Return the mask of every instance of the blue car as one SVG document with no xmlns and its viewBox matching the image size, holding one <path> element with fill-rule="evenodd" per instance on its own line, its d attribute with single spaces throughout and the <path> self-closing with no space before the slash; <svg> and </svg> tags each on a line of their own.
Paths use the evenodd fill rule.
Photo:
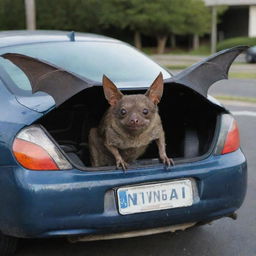
<svg viewBox="0 0 256 256">
<path fill-rule="evenodd" d="M 234 59 L 244 48 L 231 49 L 218 53 L 174 76 L 144 55 L 128 45 L 112 38 L 90 34 L 49 31 L 28 32 L 24 31 L 0 32 L 0 206 L 0 255 L 9 255 L 15 251 L 18 238 L 38 238 L 65 237 L 73 241 L 84 241 L 138 236 L 185 229 L 193 226 L 210 222 L 223 217 L 234 217 L 236 211 L 242 204 L 246 193 L 247 181 L 247 166 L 245 157 L 240 148 L 238 126 L 232 115 L 216 100 L 207 94 L 208 87 L 217 80 L 225 78 L 231 63 L 227 58 Z M 88 134 L 90 129 L 97 126 L 108 105 L 104 97 L 101 80 L 104 73 L 126 94 L 144 93 L 159 72 L 162 72 L 165 84 L 164 94 L 159 105 L 159 110 L 166 135 L 166 144 L 167 155 L 173 158 L 175 165 L 168 169 L 159 161 L 156 144 L 152 143 L 142 157 L 130 164 L 128 171 L 118 170 L 113 166 L 91 167 L 88 145 Z M 43 71 L 41 64 L 53 74 L 63 72 L 88 82 L 88 86 L 71 92 L 62 87 L 63 80 L 50 79 L 51 87 L 55 93 L 49 93 L 42 88 L 38 90 L 32 89 L 48 76 Z M 29 61 L 30 69 L 13 60 L 14 55 Z M 37 75 L 38 81 L 34 80 Z"/>
</svg>

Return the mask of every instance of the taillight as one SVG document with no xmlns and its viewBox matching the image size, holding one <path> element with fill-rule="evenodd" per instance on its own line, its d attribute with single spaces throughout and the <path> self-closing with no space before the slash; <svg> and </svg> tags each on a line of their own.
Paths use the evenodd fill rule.
<svg viewBox="0 0 256 256">
<path fill-rule="evenodd" d="M 236 121 L 233 117 L 233 116 L 228 114 L 224 114 L 222 117 L 221 124 L 220 133 L 215 153 L 218 154 L 225 154 L 233 152 L 237 150 L 240 146 L 240 139 L 238 126 Z"/>
<path fill-rule="evenodd" d="M 236 120 L 233 120 L 233 121 L 228 132 L 222 152 L 222 154 L 224 154 L 232 152 L 236 150 L 240 147 L 240 139 L 238 127 Z"/>
<path fill-rule="evenodd" d="M 41 127 L 35 125 L 26 128 L 19 132 L 16 137 L 13 143 L 13 152 L 16 159 L 21 165 L 27 169 L 34 170 L 56 170 L 71 169 L 72 167 L 62 153 L 46 134 Z"/>
</svg>

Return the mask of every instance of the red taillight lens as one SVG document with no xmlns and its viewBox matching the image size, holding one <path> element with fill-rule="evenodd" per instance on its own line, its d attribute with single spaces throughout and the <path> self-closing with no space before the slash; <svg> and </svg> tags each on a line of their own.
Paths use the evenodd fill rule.
<svg viewBox="0 0 256 256">
<path fill-rule="evenodd" d="M 72 167 L 65 157 L 61 151 L 56 145 L 49 137 L 46 132 L 41 126 L 37 125 L 33 125 L 26 128 L 19 132 L 16 137 L 13 143 L 13 153 L 15 157 L 19 164 L 26 168 L 30 170 L 58 170 L 71 169 Z"/>
<path fill-rule="evenodd" d="M 16 138 L 13 144 L 13 152 L 15 156 L 17 161 L 24 167 L 31 170 L 59 170 L 58 166 L 56 164 L 47 152 L 41 147 L 33 143 Z"/>
<path fill-rule="evenodd" d="M 226 137 L 225 143 L 221 154 L 224 154 L 232 152 L 236 150 L 240 147 L 240 139 L 238 127 L 236 120 L 233 120 L 232 124 L 230 128 Z"/>
<path fill-rule="evenodd" d="M 217 144 L 215 150 L 215 154 L 217 155 L 230 153 L 237 150 L 240 146 L 239 130 L 238 127 L 237 123 L 233 116 L 229 114 L 222 114 L 221 118 L 221 122 Z"/>
</svg>

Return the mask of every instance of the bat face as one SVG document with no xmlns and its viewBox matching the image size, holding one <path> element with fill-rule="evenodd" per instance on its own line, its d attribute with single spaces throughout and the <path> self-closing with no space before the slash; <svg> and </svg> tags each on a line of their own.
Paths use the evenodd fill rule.
<svg viewBox="0 0 256 256">
<path fill-rule="evenodd" d="M 103 86 L 105 97 L 111 106 L 110 111 L 112 112 L 116 122 L 119 126 L 132 133 L 142 133 L 152 122 L 157 114 L 157 105 L 159 102 L 163 93 L 163 78 L 161 73 L 160 73 L 145 94 L 127 95 L 123 95 L 121 92 L 111 80 L 105 76 L 103 76 Z"/>
<path fill-rule="evenodd" d="M 151 124 L 152 120 L 154 120 L 157 113 L 157 107 L 147 96 L 138 94 L 139 95 L 125 95 L 118 103 L 113 109 L 116 118 L 116 122 L 127 131 L 132 132 L 140 133 L 144 131 Z"/>
</svg>

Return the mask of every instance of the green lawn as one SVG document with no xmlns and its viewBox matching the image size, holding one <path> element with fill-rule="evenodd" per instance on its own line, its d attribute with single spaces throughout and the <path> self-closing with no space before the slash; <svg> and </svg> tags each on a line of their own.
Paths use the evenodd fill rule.
<svg viewBox="0 0 256 256">
<path fill-rule="evenodd" d="M 214 95 L 214 97 L 220 100 L 226 100 L 237 101 L 248 102 L 252 103 L 256 103 L 256 98 L 244 97 L 231 96 L 217 95 L 218 96 Z"/>
<path fill-rule="evenodd" d="M 175 49 L 166 48 L 165 54 L 185 55 L 195 55 L 204 56 L 208 56 L 212 53 L 210 51 L 210 47 L 206 45 L 201 45 L 198 50 L 188 50 L 180 48 L 173 48 Z M 156 54 L 157 54 L 156 49 L 155 47 L 143 47 L 142 50 L 145 53 L 149 55 Z"/>
<path fill-rule="evenodd" d="M 256 73 L 246 72 L 230 72 L 229 74 L 229 78 L 244 79 L 256 79 Z M 168 66 L 164 66 L 168 69 L 172 71 L 175 70 L 181 70 L 185 69 L 191 65 L 166 65 Z"/>
<path fill-rule="evenodd" d="M 240 72 L 231 72 L 229 76 L 229 78 L 233 78 L 244 79 L 256 79 L 256 73 Z"/>
<path fill-rule="evenodd" d="M 168 65 L 164 67 L 167 67 L 165 68 L 172 70 L 170 71 L 175 70 L 182 70 L 187 68 L 188 67 L 190 66 L 188 65 Z"/>
</svg>

